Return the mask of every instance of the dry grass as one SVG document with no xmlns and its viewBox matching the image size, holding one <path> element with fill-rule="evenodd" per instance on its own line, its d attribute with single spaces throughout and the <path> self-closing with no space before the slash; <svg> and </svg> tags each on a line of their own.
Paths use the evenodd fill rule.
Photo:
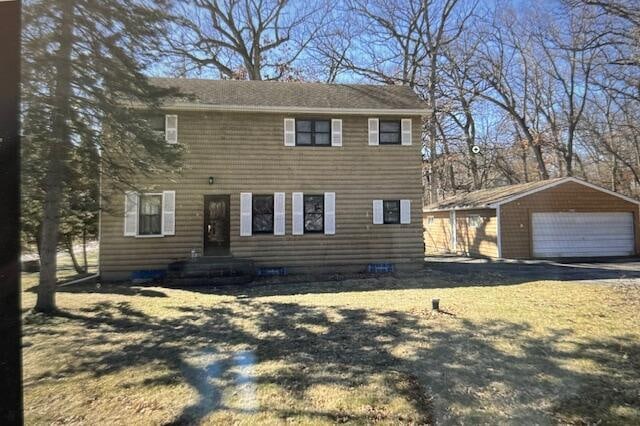
<svg viewBox="0 0 640 426">
<path fill-rule="evenodd" d="M 442 275 L 424 273 L 405 276 L 211 290 L 116 286 L 63 288 L 57 298 L 66 315 L 50 319 L 30 314 L 25 317 L 24 338 L 25 409 L 27 423 L 140 424 L 194 423 L 221 424 L 329 424 L 342 423 L 363 424 L 460 423 L 640 423 L 640 286 L 636 283 L 613 285 L 545 281 L 511 285 L 502 277 L 474 277 L 474 283 L 453 283 Z M 439 297 L 445 313 L 432 313 L 429 308 L 431 297 Z M 25 309 L 34 303 L 26 276 Z"/>
</svg>

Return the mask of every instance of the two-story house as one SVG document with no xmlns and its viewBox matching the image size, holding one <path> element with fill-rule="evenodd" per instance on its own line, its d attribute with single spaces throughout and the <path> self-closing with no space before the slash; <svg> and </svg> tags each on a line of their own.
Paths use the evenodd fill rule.
<svg viewBox="0 0 640 426">
<path fill-rule="evenodd" d="M 165 104 L 163 117 L 158 117 L 156 127 L 166 135 L 166 142 L 185 146 L 184 166 L 180 176 L 170 179 L 164 176 L 141 179 L 136 186 L 145 189 L 141 192 L 109 193 L 109 180 L 103 179 L 102 189 L 108 198 L 109 209 L 102 212 L 100 227 L 100 272 L 104 280 L 127 279 L 133 271 L 164 269 L 171 262 L 197 254 L 201 256 L 228 256 L 251 259 L 257 267 L 270 268 L 286 267 L 289 272 L 314 270 L 337 271 L 362 270 L 370 264 L 388 263 L 399 269 L 420 265 L 423 259 L 421 161 L 421 117 L 425 112 L 425 106 L 408 86 L 399 86 L 181 79 L 153 79 L 154 84 L 179 88 L 185 95 Z"/>
</svg>

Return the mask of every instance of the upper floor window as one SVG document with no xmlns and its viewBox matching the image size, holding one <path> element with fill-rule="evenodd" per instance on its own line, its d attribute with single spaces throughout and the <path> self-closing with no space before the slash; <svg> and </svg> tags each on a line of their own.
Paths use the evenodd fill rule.
<svg viewBox="0 0 640 426">
<path fill-rule="evenodd" d="M 153 131 L 161 133 L 162 133 L 163 137 L 165 133 L 165 116 L 163 115 L 153 115 L 148 119 L 149 125 Z"/>
<path fill-rule="evenodd" d="M 139 198 L 139 216 L 138 235 L 162 235 L 162 194 L 141 194 Z"/>
<path fill-rule="evenodd" d="M 401 144 L 401 120 L 386 121 L 380 120 L 379 125 L 379 144 Z"/>
<path fill-rule="evenodd" d="M 400 200 L 383 200 L 383 224 L 400 224 Z"/>
<path fill-rule="evenodd" d="M 253 195 L 252 200 L 252 225 L 253 233 L 273 233 L 274 225 L 274 195 Z"/>
<path fill-rule="evenodd" d="M 324 232 L 324 195 L 308 195 L 304 194 L 304 232 Z"/>
<path fill-rule="evenodd" d="M 295 120 L 296 129 L 295 142 L 297 146 L 331 146 L 331 124 L 330 120 Z"/>
</svg>

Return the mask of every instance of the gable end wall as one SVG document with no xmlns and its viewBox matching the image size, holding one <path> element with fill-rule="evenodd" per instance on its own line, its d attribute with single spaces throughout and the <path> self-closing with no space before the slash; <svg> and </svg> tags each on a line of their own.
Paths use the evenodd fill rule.
<svg viewBox="0 0 640 426">
<path fill-rule="evenodd" d="M 640 244 L 638 205 L 606 193 L 575 182 L 567 182 L 556 186 L 521 198 L 505 204 L 501 206 L 501 227 L 502 253 L 505 258 L 523 259 L 532 258 L 532 244 L 531 221 L 532 213 L 537 212 L 631 212 L 634 216 L 634 226 L 636 245 L 636 255 Z"/>
</svg>

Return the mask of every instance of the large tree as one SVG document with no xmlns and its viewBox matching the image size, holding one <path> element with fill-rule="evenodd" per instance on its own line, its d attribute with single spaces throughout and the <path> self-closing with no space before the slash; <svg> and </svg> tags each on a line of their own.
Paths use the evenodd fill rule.
<svg viewBox="0 0 640 426">
<path fill-rule="evenodd" d="M 303 56 L 311 41 L 319 35 L 328 13 L 328 2 L 319 1 L 294 3 L 287 0 L 184 0 L 174 9 L 175 24 L 166 38 L 167 53 L 171 54 L 173 64 L 179 74 L 214 70 L 223 78 L 258 80 L 277 80 L 287 78 L 296 78 L 295 62 Z"/>
<path fill-rule="evenodd" d="M 154 172 L 176 164 L 179 159 L 179 150 L 166 144 L 152 131 L 143 115 L 135 113 L 134 105 L 143 106 L 152 111 L 158 107 L 163 97 L 172 94 L 171 90 L 157 88 L 150 84 L 143 72 L 153 59 L 154 48 L 167 20 L 165 12 L 169 7 L 167 1 L 73 0 L 30 0 L 23 4 L 23 132 L 26 143 L 35 145 L 25 160 L 41 162 L 40 175 L 34 182 L 41 189 L 42 200 L 36 200 L 34 210 L 41 215 L 39 248 L 41 264 L 36 311 L 55 312 L 56 255 L 60 234 L 61 212 L 65 198 L 65 190 L 73 179 L 74 159 L 83 146 L 100 153 L 100 164 L 92 164 L 118 186 L 130 185 L 135 174 Z"/>
</svg>

